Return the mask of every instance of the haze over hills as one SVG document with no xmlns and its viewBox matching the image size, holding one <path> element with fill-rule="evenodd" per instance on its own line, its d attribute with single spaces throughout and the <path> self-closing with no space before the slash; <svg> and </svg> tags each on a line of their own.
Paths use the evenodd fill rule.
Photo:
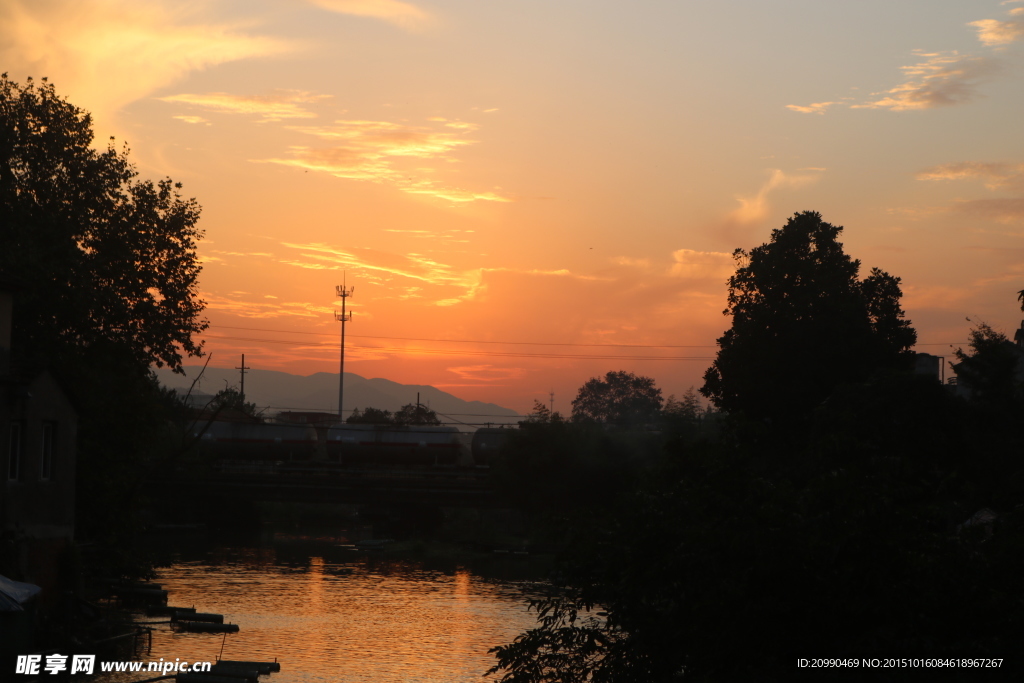
<svg viewBox="0 0 1024 683">
<path fill-rule="evenodd" d="M 491 403 L 464 400 L 429 385 L 404 385 L 382 378 L 368 379 L 356 374 L 345 372 L 344 400 L 346 415 L 354 408 L 372 407 L 395 412 L 406 404 L 415 403 L 419 392 L 420 402 L 436 412 L 444 422 L 456 424 L 460 422 L 475 425 L 516 423 L 517 411 Z M 246 400 L 253 403 L 271 415 L 282 410 L 313 410 L 333 413 L 337 407 L 338 374 L 322 372 L 303 376 L 277 371 L 254 369 L 246 372 L 245 387 Z M 192 392 L 213 395 L 227 386 L 239 388 L 239 370 L 208 367 Z M 161 383 L 184 394 L 202 370 L 202 366 L 184 366 L 185 376 L 177 375 L 166 368 L 154 369 Z"/>
</svg>

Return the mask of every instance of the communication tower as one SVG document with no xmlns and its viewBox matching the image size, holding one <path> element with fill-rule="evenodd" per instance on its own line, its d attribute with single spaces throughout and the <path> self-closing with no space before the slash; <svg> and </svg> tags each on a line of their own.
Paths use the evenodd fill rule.
<svg viewBox="0 0 1024 683">
<path fill-rule="evenodd" d="M 344 365 L 345 351 L 345 328 L 346 322 L 351 321 L 353 313 L 347 311 L 346 307 L 347 299 L 354 293 L 354 286 L 348 289 L 344 283 L 345 280 L 343 275 L 343 284 L 336 286 L 336 296 L 341 298 L 342 304 L 341 311 L 335 311 L 335 319 L 341 323 L 340 360 L 338 402 L 338 414 L 340 420 L 344 421 L 343 410 Z"/>
</svg>

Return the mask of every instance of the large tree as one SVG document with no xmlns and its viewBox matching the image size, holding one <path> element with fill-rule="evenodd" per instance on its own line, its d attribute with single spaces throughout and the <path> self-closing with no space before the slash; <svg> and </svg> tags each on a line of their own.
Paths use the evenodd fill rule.
<svg viewBox="0 0 1024 683">
<path fill-rule="evenodd" d="M 572 402 L 572 415 L 574 420 L 590 420 L 621 425 L 636 424 L 654 420 L 658 415 L 663 401 L 660 389 L 656 387 L 652 378 L 640 376 L 624 371 L 613 371 L 606 374 L 604 378 L 591 378 L 580 389 L 577 396 Z"/>
<path fill-rule="evenodd" d="M 759 419 L 785 420 L 801 416 L 824 401 L 839 384 L 862 381 L 877 369 L 902 366 L 908 358 L 907 350 L 916 342 L 916 334 L 900 307 L 900 279 L 876 268 L 863 280 L 858 278 L 860 262 L 846 254 L 838 238 L 844 228 L 824 222 L 819 213 L 808 211 L 795 214 L 782 229 L 773 230 L 770 242 L 748 251 L 737 249 L 734 253 L 738 268 L 729 281 L 728 307 L 723 313 L 732 316 L 732 326 L 718 341 L 719 349 L 716 360 L 706 372 L 701 390 L 720 410 Z"/>
<path fill-rule="evenodd" d="M 59 96 L 48 81 L 19 83 L 0 75 L 0 275 L 22 286 L 15 299 L 11 356 L 21 373 L 47 367 L 56 374 L 79 408 L 78 487 L 89 494 L 78 496 L 77 536 L 93 539 L 103 575 L 145 573 L 146 567 L 131 547 L 137 508 L 149 473 L 147 463 L 165 462 L 174 445 L 165 433 L 169 412 L 150 367 L 166 365 L 179 371 L 184 355 L 201 355 L 201 342 L 193 337 L 207 328 L 198 294 L 198 203 L 180 196 L 180 186 L 167 178 L 156 183 L 140 179 L 124 148 L 118 152 L 112 141 L 103 149 L 94 149 L 91 115 Z"/>
<path fill-rule="evenodd" d="M 121 365 L 144 374 L 152 364 L 180 369 L 183 354 L 200 355 L 201 344 L 192 338 L 206 328 L 196 282 L 200 269 L 195 246 L 203 234 L 196 226 L 201 209 L 194 199 L 182 199 L 179 185 L 166 178 L 156 183 L 141 179 L 128 158 L 128 149 L 116 150 L 112 140 L 105 150 L 94 150 L 91 115 L 60 97 L 47 81 L 20 84 L 0 75 L 0 271 L 25 285 L 15 310 L 15 346 L 24 362 L 68 368 L 96 362 L 97 355 L 118 359 Z"/>
</svg>

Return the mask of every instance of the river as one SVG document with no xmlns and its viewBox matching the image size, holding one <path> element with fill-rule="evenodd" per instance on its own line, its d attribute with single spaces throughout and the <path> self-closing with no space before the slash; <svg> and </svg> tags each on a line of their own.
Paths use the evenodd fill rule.
<svg viewBox="0 0 1024 683">
<path fill-rule="evenodd" d="M 165 624 L 153 625 L 152 649 L 142 660 L 189 661 L 239 660 L 280 661 L 282 670 L 269 676 L 270 683 L 434 683 L 481 682 L 481 676 L 495 661 L 487 649 L 510 642 L 517 634 L 535 625 L 535 613 L 527 612 L 525 599 L 536 594 L 536 583 L 515 579 L 517 559 L 486 563 L 484 572 L 448 561 L 426 562 L 378 552 L 359 552 L 326 540 L 255 545 L 222 545 L 176 560 L 172 566 L 160 570 L 156 579 L 169 593 L 168 605 L 196 607 L 199 611 L 225 614 L 225 621 L 241 626 L 235 635 L 178 633 Z M 151 674 L 100 674 L 95 683 L 137 680 L 157 675 Z"/>
</svg>

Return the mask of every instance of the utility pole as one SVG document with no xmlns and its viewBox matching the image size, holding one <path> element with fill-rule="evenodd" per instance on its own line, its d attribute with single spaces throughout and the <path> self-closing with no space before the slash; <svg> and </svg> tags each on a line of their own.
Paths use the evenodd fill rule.
<svg viewBox="0 0 1024 683">
<path fill-rule="evenodd" d="M 345 284 L 345 276 L 343 274 L 343 284 L 336 287 L 336 296 L 341 298 L 342 302 L 342 308 L 340 312 L 335 311 L 335 319 L 341 323 L 340 362 L 339 376 L 338 405 L 338 414 L 340 420 L 344 421 L 343 410 L 344 364 L 345 350 L 345 324 L 352 319 L 352 312 L 347 312 L 346 306 L 347 298 L 353 294 L 355 287 L 347 288 Z"/>
<path fill-rule="evenodd" d="M 246 370 L 251 370 L 251 368 L 245 365 L 245 356 L 246 355 L 242 354 L 241 359 L 241 367 L 234 368 L 240 370 L 241 379 L 240 380 L 240 393 L 241 401 L 244 405 L 245 396 L 244 383 L 244 377 Z"/>
<path fill-rule="evenodd" d="M 554 413 L 553 405 L 554 397 L 554 392 L 552 388 L 549 392 L 550 401 L 549 402 L 549 411 L 552 416 Z"/>
</svg>

